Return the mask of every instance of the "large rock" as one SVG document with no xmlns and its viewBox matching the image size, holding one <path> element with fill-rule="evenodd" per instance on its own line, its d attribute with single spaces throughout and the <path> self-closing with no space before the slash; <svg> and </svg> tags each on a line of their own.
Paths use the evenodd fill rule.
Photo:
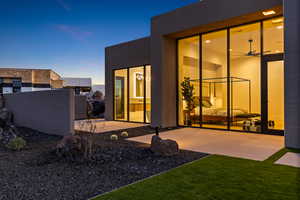
<svg viewBox="0 0 300 200">
<path fill-rule="evenodd" d="M 179 153 L 179 146 L 177 142 L 173 140 L 164 140 L 159 137 L 159 136 L 156 135 L 152 137 L 151 146 L 151 151 L 155 153 L 156 154 L 164 156 L 170 156 L 175 155 Z"/>
<path fill-rule="evenodd" d="M 58 157 L 64 157 L 70 160 L 74 161 L 83 156 L 84 151 L 87 144 L 87 142 L 85 138 L 79 136 L 75 136 L 71 135 L 70 136 L 66 136 L 58 143 L 56 147 L 55 152 Z"/>
<path fill-rule="evenodd" d="M 3 96 L 0 96 L 0 143 L 6 145 L 12 140 L 16 138 L 20 135 L 18 130 L 13 124 L 13 114 L 6 108 L 5 107 L 5 100 Z"/>
<path fill-rule="evenodd" d="M 0 111 L 0 127 L 5 128 L 7 126 L 12 125 L 13 121 L 13 116 L 11 112 L 7 109 L 5 108 L 1 108 Z"/>
<path fill-rule="evenodd" d="M 64 138 L 57 144 L 56 149 L 56 150 L 61 151 L 61 153 L 65 152 L 76 151 L 80 151 L 81 149 L 81 138 L 79 136 L 75 136 L 69 135 L 71 136 L 64 136 Z"/>
<path fill-rule="evenodd" d="M 4 128 L 0 127 L 0 143 L 5 144 L 3 145 L 7 145 L 12 140 L 16 138 L 17 138 L 18 134 L 17 128 L 13 126 L 8 126 Z"/>
<path fill-rule="evenodd" d="M 0 109 L 4 108 L 5 106 L 5 100 L 3 96 L 1 94 L 0 97 Z"/>
</svg>

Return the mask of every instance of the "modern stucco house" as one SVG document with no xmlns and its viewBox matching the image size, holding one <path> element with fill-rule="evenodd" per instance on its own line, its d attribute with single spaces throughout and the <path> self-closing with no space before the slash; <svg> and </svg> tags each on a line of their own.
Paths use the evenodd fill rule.
<svg viewBox="0 0 300 200">
<path fill-rule="evenodd" d="M 300 0 L 204 0 L 170 12 L 151 18 L 151 36 L 109 47 L 105 50 L 106 86 L 106 120 L 113 120 L 150 123 L 153 126 L 161 126 L 165 127 L 182 126 L 252 132 L 271 134 L 284 134 L 287 147 L 300 148 L 300 40 Z"/>
<path fill-rule="evenodd" d="M 89 93 L 92 89 L 92 79 L 90 78 L 79 78 L 67 77 L 63 77 L 63 87 L 66 88 L 70 88 L 74 89 L 76 95 L 80 95 L 82 93 Z"/>
<path fill-rule="evenodd" d="M 48 69 L 27 69 L 21 68 L 23 69 L 17 68 L 0 68 L 0 94 L 23 92 L 35 91 L 48 90 L 55 89 L 63 87 L 63 81 L 57 73 L 52 70 Z"/>
</svg>

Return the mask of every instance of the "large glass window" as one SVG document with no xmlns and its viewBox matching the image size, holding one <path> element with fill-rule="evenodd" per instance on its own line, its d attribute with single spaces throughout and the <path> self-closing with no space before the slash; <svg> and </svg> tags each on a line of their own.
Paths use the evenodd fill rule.
<svg viewBox="0 0 300 200">
<path fill-rule="evenodd" d="M 129 94 L 129 121 L 138 122 L 144 122 L 144 82 L 145 78 L 144 73 L 144 67 L 136 67 L 134 68 L 130 68 L 129 71 L 129 83 L 130 87 Z"/>
<path fill-rule="evenodd" d="M 116 70 L 114 76 L 114 83 L 115 81 L 114 90 L 114 116 L 115 120 L 122 120 L 126 121 L 128 119 L 127 106 L 128 93 L 127 79 L 128 70 L 127 69 L 124 69 L 120 70 Z"/>
<path fill-rule="evenodd" d="M 151 122 L 151 67 L 152 66 L 148 65 L 146 67 L 146 73 L 145 77 L 146 81 L 145 80 L 146 84 L 146 122 L 149 123 Z"/>
<path fill-rule="evenodd" d="M 241 26 L 236 28 L 230 29 L 230 70 L 231 78 L 230 76 L 231 98 L 230 106 L 231 122 L 231 129 L 238 130 L 242 130 L 260 132 L 261 97 L 261 82 L 260 78 L 261 70 L 261 40 L 260 23 L 256 23 L 249 25 Z"/>
<path fill-rule="evenodd" d="M 262 127 L 262 121 L 268 121 L 268 129 L 282 130 L 284 126 L 283 101 L 284 90 L 281 88 L 283 80 L 279 79 L 277 75 L 282 75 L 284 67 L 283 61 L 279 61 L 273 62 L 272 68 L 265 69 L 261 64 L 265 62 L 265 59 L 276 58 L 284 52 L 284 22 L 283 17 L 278 17 L 256 23 L 238 26 L 218 31 L 182 39 L 178 41 L 178 124 L 185 126 L 195 126 L 246 131 L 257 132 L 265 131 L 265 125 Z M 274 85 L 276 79 L 281 86 L 276 87 Z M 273 99 L 276 95 L 281 97 Z M 264 74 L 267 69 L 269 74 Z M 261 77 L 264 81 L 262 86 Z M 276 94 L 276 89 L 280 90 Z"/>
<path fill-rule="evenodd" d="M 227 100 L 227 31 L 225 30 L 202 35 L 202 104 L 202 127 L 219 128 L 226 129 L 228 123 Z M 197 107 L 198 110 L 201 107 Z"/>
<path fill-rule="evenodd" d="M 272 54 L 283 53 L 284 51 L 284 21 L 283 17 L 279 17 L 281 18 L 277 18 L 269 20 L 263 22 L 263 26 L 264 44 L 264 54 Z"/>
<path fill-rule="evenodd" d="M 142 122 L 151 123 L 151 65 L 145 66 L 128 68 L 128 69 L 115 70 L 114 75 L 114 79 L 115 83 L 114 88 L 114 119 L 119 120 L 135 122 Z"/>
<path fill-rule="evenodd" d="M 179 102 L 178 109 L 179 125 L 186 126 L 199 126 L 200 118 L 200 108 L 199 110 L 200 102 L 200 94 L 199 71 L 199 36 L 189 38 L 180 40 L 178 44 L 178 62 L 179 66 L 178 71 L 179 71 L 178 84 L 179 94 L 178 98 Z"/>
<path fill-rule="evenodd" d="M 271 129 L 280 130 L 284 130 L 284 62 L 282 61 L 275 61 L 271 62 L 268 62 L 267 70 L 268 70 L 267 76 L 268 78 L 268 128 Z"/>
</svg>

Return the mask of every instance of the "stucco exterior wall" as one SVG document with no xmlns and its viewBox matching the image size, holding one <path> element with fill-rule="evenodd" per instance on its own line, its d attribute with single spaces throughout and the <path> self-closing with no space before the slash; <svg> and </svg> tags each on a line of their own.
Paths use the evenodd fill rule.
<svg viewBox="0 0 300 200">
<path fill-rule="evenodd" d="M 106 103 L 106 107 L 105 118 L 108 120 L 113 120 L 113 81 L 113 71 L 117 69 L 145 65 L 150 64 L 150 37 L 140 39 L 117 45 L 105 48 L 105 87 L 106 95 L 105 93 Z"/>
<path fill-rule="evenodd" d="M 300 148 L 300 87 L 300 40 L 300 0 L 284 0 L 285 34 L 285 98 L 285 143 L 287 147 L 294 148 Z"/>
<path fill-rule="evenodd" d="M 32 77 L 33 83 L 42 84 L 50 84 L 50 75 L 51 71 L 49 70 L 35 70 L 33 71 L 32 72 Z"/>
<path fill-rule="evenodd" d="M 76 95 L 75 98 L 75 120 L 87 119 L 87 98 L 86 96 L 82 96 Z"/>
<path fill-rule="evenodd" d="M 63 89 L 61 90 L 57 90 L 41 91 L 21 93 L 9 94 L 4 95 L 6 106 L 9 110 L 13 112 L 14 116 L 15 124 L 18 126 L 22 126 L 30 128 L 46 133 L 56 135 L 69 135 L 74 133 L 75 104 L 74 91 L 72 90 Z"/>
</svg>

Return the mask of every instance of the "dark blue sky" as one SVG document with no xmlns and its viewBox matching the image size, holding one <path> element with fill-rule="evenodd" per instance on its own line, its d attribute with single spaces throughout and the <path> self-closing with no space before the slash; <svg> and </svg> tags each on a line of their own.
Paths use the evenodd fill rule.
<svg viewBox="0 0 300 200">
<path fill-rule="evenodd" d="M 50 68 L 57 72 L 63 76 L 72 77 L 92 77 L 94 83 L 104 83 L 104 47 L 129 40 L 136 39 L 140 37 L 148 36 L 150 32 L 150 18 L 154 16 L 197 1 L 199 0 L 0 0 L 0 67 L 35 68 Z"/>
</svg>

